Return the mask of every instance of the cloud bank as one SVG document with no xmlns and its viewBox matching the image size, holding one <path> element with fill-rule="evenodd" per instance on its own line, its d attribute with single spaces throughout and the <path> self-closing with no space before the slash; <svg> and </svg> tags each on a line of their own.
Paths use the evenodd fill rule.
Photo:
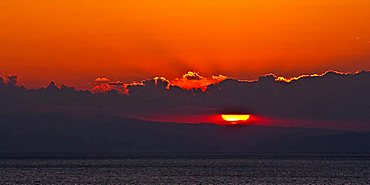
<svg viewBox="0 0 370 185">
<path fill-rule="evenodd" d="M 1 111 L 18 111 L 19 113 L 51 111 L 83 113 L 90 113 L 94 112 L 140 118 L 162 117 L 162 120 L 173 118 L 189 118 L 204 115 L 212 115 L 225 112 L 247 113 L 272 120 L 297 120 L 317 122 L 326 121 L 333 123 L 345 123 L 347 128 L 359 124 L 370 125 L 370 72 L 364 71 L 352 74 L 330 71 L 323 74 L 308 75 L 292 78 L 279 77 L 272 74 L 261 76 L 257 81 L 244 81 L 220 75 L 207 78 L 193 72 L 188 73 L 177 79 L 169 80 L 163 77 L 158 77 L 140 82 L 126 83 L 118 81 L 112 81 L 107 78 L 97 78 L 97 84 L 92 91 L 81 91 L 63 85 L 59 88 L 52 82 L 47 88 L 35 89 L 26 89 L 17 85 L 17 76 L 7 76 L 0 79 L 0 98 L 2 102 Z M 314 127 L 320 127 L 319 123 Z"/>
</svg>

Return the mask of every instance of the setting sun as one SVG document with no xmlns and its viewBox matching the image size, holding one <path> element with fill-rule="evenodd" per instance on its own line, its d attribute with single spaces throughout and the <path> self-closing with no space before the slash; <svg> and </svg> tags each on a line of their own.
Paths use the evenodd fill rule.
<svg viewBox="0 0 370 185">
<path fill-rule="evenodd" d="M 223 119 L 224 120 L 228 122 L 234 122 L 232 123 L 247 121 L 250 117 L 250 115 L 246 114 L 223 114 L 221 115 Z"/>
<path fill-rule="evenodd" d="M 0 184 L 200 184 L 246 184 L 268 184 L 362 184 L 370 181 L 370 50 L 370 0 L 103 0 L 0 0 Z M 103 165 L 112 168 L 97 168 Z M 57 164 L 57 168 L 49 168 Z"/>
</svg>

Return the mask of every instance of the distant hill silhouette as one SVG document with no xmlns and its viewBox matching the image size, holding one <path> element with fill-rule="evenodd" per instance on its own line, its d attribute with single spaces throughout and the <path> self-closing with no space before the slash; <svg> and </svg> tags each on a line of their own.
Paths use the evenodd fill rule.
<svg viewBox="0 0 370 185">
<path fill-rule="evenodd" d="M 254 126 L 236 126 L 228 127 L 209 124 L 189 124 L 169 123 L 149 122 L 105 115 L 86 115 L 49 113 L 34 115 L 0 115 L 0 153 L 31 153 L 86 152 L 135 153 L 186 153 L 190 152 L 203 153 L 218 153 L 239 152 L 243 153 L 258 152 L 277 152 L 342 153 L 370 153 L 370 133 L 351 132 L 317 129 L 270 127 Z"/>
</svg>

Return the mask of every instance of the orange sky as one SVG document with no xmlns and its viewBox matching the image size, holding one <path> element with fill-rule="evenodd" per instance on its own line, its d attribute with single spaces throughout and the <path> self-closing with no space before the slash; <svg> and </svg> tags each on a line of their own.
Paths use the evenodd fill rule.
<svg viewBox="0 0 370 185">
<path fill-rule="evenodd" d="M 188 71 L 197 71 L 206 76 L 221 74 L 249 80 L 270 72 L 280 76 L 293 76 L 310 73 L 320 73 L 329 69 L 350 72 L 362 69 L 368 70 L 370 66 L 370 0 L 322 0 L 318 1 L 304 0 L 150 0 L 0 0 L 0 75 L 15 74 L 19 76 L 21 82 L 30 87 L 46 86 L 50 80 L 82 88 L 89 88 L 97 77 L 105 77 L 126 82 L 160 76 L 171 78 L 180 77 Z"/>
</svg>

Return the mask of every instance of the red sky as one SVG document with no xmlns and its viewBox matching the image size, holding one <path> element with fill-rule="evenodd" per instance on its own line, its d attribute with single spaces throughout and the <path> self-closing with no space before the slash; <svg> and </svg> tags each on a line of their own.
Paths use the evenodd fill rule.
<svg viewBox="0 0 370 185">
<path fill-rule="evenodd" d="M 296 1 L 292 0 L 211 0 L 198 1 L 192 0 L 143 0 L 139 1 L 135 0 L 37 0 L 1 0 L 0 5 L 0 75 L 15 74 L 19 76 L 19 81 L 29 87 L 45 86 L 52 80 L 81 88 L 90 88 L 97 76 L 127 82 L 160 76 L 164 76 L 168 79 L 179 77 L 189 71 L 196 71 L 205 76 L 222 74 L 242 79 L 254 79 L 266 73 L 273 73 L 279 76 L 296 76 L 302 74 L 321 73 L 327 70 L 335 70 L 347 72 L 370 68 L 370 0 L 323 0 L 319 1 L 305 0 Z"/>
</svg>

